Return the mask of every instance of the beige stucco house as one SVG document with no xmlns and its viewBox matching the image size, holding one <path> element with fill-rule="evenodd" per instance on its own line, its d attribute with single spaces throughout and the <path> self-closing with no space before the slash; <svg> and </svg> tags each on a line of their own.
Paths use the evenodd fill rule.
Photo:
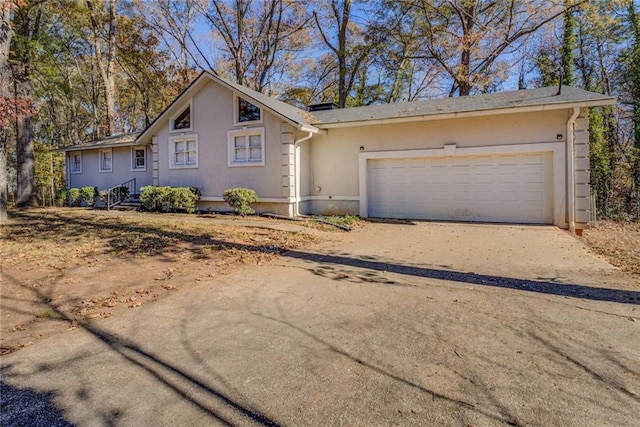
<svg viewBox="0 0 640 427">
<path fill-rule="evenodd" d="M 261 200 L 256 210 L 291 216 L 302 214 L 357 214 L 368 217 L 547 224 L 578 230 L 586 227 L 590 218 L 588 108 L 616 103 L 612 97 L 569 87 L 554 87 L 435 100 L 351 108 L 304 111 L 204 71 L 140 136 L 110 147 L 86 145 L 67 148 L 68 185 L 95 185 L 101 188 L 138 177 L 138 185 L 193 186 L 201 190 L 200 209 L 229 210 L 221 196 L 227 188 L 244 187 L 255 189 Z M 111 148 L 111 173 L 101 169 L 108 153 Z"/>
<path fill-rule="evenodd" d="M 151 148 L 135 142 L 138 134 L 126 134 L 106 138 L 99 140 L 66 147 L 61 150 L 65 152 L 66 178 L 67 188 L 72 188 L 88 186 L 97 187 L 102 190 L 117 186 L 126 181 L 136 181 L 136 188 L 152 184 L 152 171 L 149 165 L 151 157 Z"/>
</svg>

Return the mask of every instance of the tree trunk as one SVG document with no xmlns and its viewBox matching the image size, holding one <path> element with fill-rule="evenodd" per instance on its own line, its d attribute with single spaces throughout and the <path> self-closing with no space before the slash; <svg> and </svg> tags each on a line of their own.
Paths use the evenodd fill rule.
<svg viewBox="0 0 640 427">
<path fill-rule="evenodd" d="M 459 92 L 459 96 L 466 96 L 470 95 L 472 89 L 471 62 L 472 50 L 474 41 L 473 30 L 476 14 L 475 2 L 470 2 L 463 7 L 463 11 L 460 15 L 463 33 L 460 66 L 458 70 L 457 83 Z"/>
<path fill-rule="evenodd" d="M 8 220 L 7 207 L 7 190 L 8 186 L 7 171 L 7 140 L 5 128 L 0 126 L 0 225 Z"/>
<path fill-rule="evenodd" d="M 29 207 L 37 205 L 37 196 L 35 180 L 35 160 L 33 139 L 32 122 L 30 115 L 21 115 L 18 119 L 16 146 L 17 162 L 18 167 L 17 176 L 17 196 L 16 205 L 19 207 Z"/>
<path fill-rule="evenodd" d="M 9 51 L 13 34 L 10 23 L 10 14 L 8 2 L 0 5 L 0 108 L 7 108 L 10 97 L 8 84 L 10 76 L 8 62 Z M 3 121 L 0 117 L 0 224 L 6 222 L 8 218 L 7 211 L 7 188 L 8 184 L 7 173 L 7 138 L 6 129 L 9 124 L 8 121 Z"/>
<path fill-rule="evenodd" d="M 574 83 L 574 50 L 576 45 L 575 26 L 575 18 L 573 9 L 571 9 L 573 1 L 571 0 L 565 0 L 565 11 L 563 37 L 563 41 L 561 49 L 562 71 L 563 83 L 568 86 L 572 86 Z"/>
<path fill-rule="evenodd" d="M 23 7 L 18 8 L 15 13 L 14 23 L 16 32 L 21 38 L 14 38 L 14 52 L 15 58 L 14 79 L 16 126 L 17 181 L 17 193 L 16 206 L 21 207 L 29 207 L 37 204 L 37 192 L 35 182 L 35 172 L 33 134 L 31 117 L 33 113 L 31 104 L 33 96 L 33 88 L 31 82 L 31 67 L 33 52 L 33 43 L 37 42 L 42 13 L 39 4 L 32 4 L 28 3 Z"/>
<path fill-rule="evenodd" d="M 116 110 L 115 106 L 116 100 L 115 75 L 116 45 L 116 14 L 117 0 L 108 0 L 106 15 L 106 22 L 100 22 L 100 16 L 103 11 L 95 9 L 104 7 L 101 5 L 95 5 L 92 0 L 88 0 L 87 5 L 90 11 L 93 36 L 92 42 L 96 58 L 97 65 L 102 79 L 105 92 L 105 101 L 106 105 L 105 118 L 105 135 L 109 136 L 116 132 Z M 101 42 L 102 36 L 100 32 L 106 29 L 106 46 Z"/>
</svg>

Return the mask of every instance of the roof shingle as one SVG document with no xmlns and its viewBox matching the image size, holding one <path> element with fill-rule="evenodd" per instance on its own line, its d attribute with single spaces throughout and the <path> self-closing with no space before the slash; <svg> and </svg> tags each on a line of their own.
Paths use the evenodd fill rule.
<svg viewBox="0 0 640 427">
<path fill-rule="evenodd" d="M 615 103 L 615 98 L 610 96 L 587 91 L 572 87 L 563 86 L 561 94 L 557 95 L 558 87 L 552 87 L 485 94 L 471 96 L 389 104 L 328 110 L 313 112 L 316 126 L 321 127 L 328 125 L 376 120 L 384 120 L 417 118 L 425 116 L 446 115 L 464 113 L 532 107 L 539 107 L 543 106 L 548 109 L 559 109 L 574 105 L 581 106 L 591 106 L 606 105 Z"/>
</svg>

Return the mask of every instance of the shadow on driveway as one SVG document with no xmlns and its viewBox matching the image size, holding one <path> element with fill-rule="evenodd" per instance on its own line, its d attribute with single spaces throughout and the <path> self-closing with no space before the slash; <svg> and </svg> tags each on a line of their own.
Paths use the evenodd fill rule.
<svg viewBox="0 0 640 427">
<path fill-rule="evenodd" d="M 359 258 L 337 255 L 317 254 L 293 250 L 285 252 L 284 256 L 320 264 L 331 264 L 358 268 L 382 272 L 385 272 L 477 285 L 519 290 L 523 291 L 598 301 L 604 301 L 628 304 L 640 305 L 640 291 L 618 289 L 598 287 L 577 284 L 530 280 L 455 271 L 440 270 L 431 268 L 407 266 L 379 261 L 365 260 Z M 315 274 L 322 274 L 319 270 Z M 341 280 L 340 276 L 335 280 Z"/>
<path fill-rule="evenodd" d="M 160 383 L 205 413 L 217 423 L 230 426 L 235 423 L 212 407 L 214 402 L 251 421 L 256 424 L 264 426 L 278 426 L 279 424 L 259 411 L 245 406 L 223 392 L 218 390 L 156 355 L 146 351 L 136 343 L 128 339 L 108 332 L 90 323 L 82 323 L 77 325 L 91 334 L 130 363 L 149 374 Z M 51 404 L 52 393 L 39 393 L 35 401 L 47 403 L 24 415 L 29 423 L 18 422 L 12 425 L 52 425 L 69 426 L 64 420 L 61 411 Z M 72 323 L 76 321 L 53 303 L 49 295 L 45 295 L 38 288 L 29 288 L 33 293 L 37 295 L 40 302 L 49 306 L 59 319 Z M 3 384 L 2 391 L 2 406 L 4 414 L 5 401 L 10 402 L 14 399 L 22 400 L 29 390 L 25 391 Z M 203 392 L 214 399 L 211 403 L 201 401 L 194 393 L 189 391 L 195 388 Z M 60 418 L 60 424 L 37 424 L 39 417 L 46 421 L 51 416 Z M 3 377 L 10 378 L 20 374 L 12 374 L 9 365 L 2 368 Z M 50 371 L 56 368 L 47 364 L 40 364 L 39 371 Z M 17 279 L 5 273 L 0 274 L 5 279 L 18 283 Z"/>
</svg>

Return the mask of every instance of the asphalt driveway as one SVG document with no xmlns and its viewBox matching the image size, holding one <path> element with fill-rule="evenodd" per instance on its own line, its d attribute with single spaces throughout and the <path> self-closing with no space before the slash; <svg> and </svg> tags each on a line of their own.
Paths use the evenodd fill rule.
<svg viewBox="0 0 640 427">
<path fill-rule="evenodd" d="M 165 425 L 558 425 L 567 426 L 640 425 L 640 284 L 587 251 L 577 239 L 554 227 L 532 227 L 423 223 L 374 223 L 347 234 L 341 234 L 314 248 L 289 253 L 267 266 L 249 266 L 221 278 L 128 312 L 126 316 L 99 321 L 2 357 L 2 425 Z"/>
</svg>

